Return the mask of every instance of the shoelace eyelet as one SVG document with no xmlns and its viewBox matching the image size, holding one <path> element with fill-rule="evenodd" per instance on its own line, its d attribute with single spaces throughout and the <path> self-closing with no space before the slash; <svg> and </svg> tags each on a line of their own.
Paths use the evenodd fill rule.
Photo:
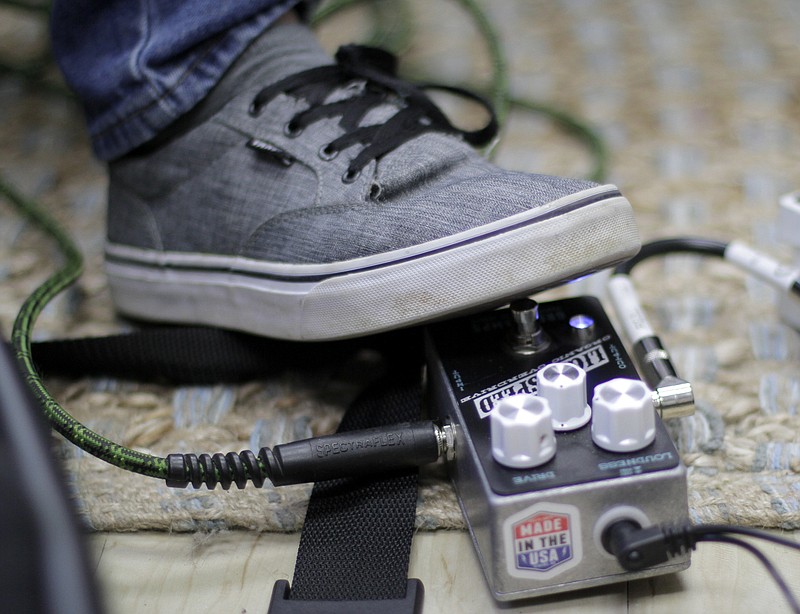
<svg viewBox="0 0 800 614">
<path fill-rule="evenodd" d="M 284 125 L 284 134 L 290 138 L 294 138 L 300 135 L 303 131 L 303 127 L 297 124 L 294 120 L 291 120 Z"/>
<path fill-rule="evenodd" d="M 318 154 L 321 159 L 325 161 L 330 161 L 337 157 L 340 151 L 335 148 L 330 144 L 325 145 L 319 149 Z"/>
<path fill-rule="evenodd" d="M 345 132 L 336 142 L 346 148 L 358 141 L 364 148 L 357 164 L 362 168 L 409 141 L 427 132 L 440 132 L 457 135 L 472 146 L 488 145 L 497 133 L 498 123 L 490 102 L 479 96 L 461 88 L 443 85 L 402 83 L 396 75 L 396 58 L 387 52 L 362 46 L 351 45 L 342 47 L 337 51 L 335 64 L 314 67 L 288 76 L 260 90 L 249 107 L 252 115 L 261 115 L 265 107 L 278 96 L 285 95 L 307 102 L 308 107 L 294 115 L 282 130 L 289 139 L 299 136 L 306 126 L 322 119 L 340 117 Z M 469 131 L 453 126 L 446 116 L 428 96 L 426 90 L 441 90 L 476 102 L 486 109 L 490 119 L 483 128 Z M 343 125 L 342 121 L 351 124 L 353 119 L 365 117 L 370 111 L 385 103 L 397 107 L 397 112 L 381 123 L 370 126 Z M 331 92 L 343 89 L 352 90 L 354 96 L 346 98 L 347 106 L 342 99 L 328 100 Z M 358 174 L 345 173 L 345 181 L 352 182 Z M 321 154 L 329 158 L 330 149 Z M 347 113 L 342 112 L 344 105 L 348 107 Z"/>
<path fill-rule="evenodd" d="M 260 113 L 261 109 L 260 104 L 259 106 L 255 100 L 250 103 L 248 110 L 248 114 L 252 117 L 257 117 Z"/>
<path fill-rule="evenodd" d="M 342 176 L 341 181 L 346 184 L 350 184 L 356 181 L 359 176 L 361 172 L 360 170 L 355 170 L 348 168 Z"/>
</svg>

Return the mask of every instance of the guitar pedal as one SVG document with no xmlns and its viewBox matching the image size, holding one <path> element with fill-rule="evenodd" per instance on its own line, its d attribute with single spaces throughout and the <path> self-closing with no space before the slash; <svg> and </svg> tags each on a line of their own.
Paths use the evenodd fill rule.
<svg viewBox="0 0 800 614">
<path fill-rule="evenodd" d="M 688 518 L 686 470 L 657 412 L 650 389 L 643 383 L 598 300 L 589 296 L 538 304 L 528 300 L 516 302 L 509 308 L 448 321 L 429 327 L 427 335 L 428 394 L 431 411 L 452 428 L 456 450 L 448 468 L 482 567 L 495 598 L 502 601 L 550 594 L 679 571 L 690 566 L 690 554 L 681 555 L 655 567 L 633 572 L 625 571 L 604 545 L 605 531 L 616 522 L 628 520 L 644 527 Z"/>
</svg>

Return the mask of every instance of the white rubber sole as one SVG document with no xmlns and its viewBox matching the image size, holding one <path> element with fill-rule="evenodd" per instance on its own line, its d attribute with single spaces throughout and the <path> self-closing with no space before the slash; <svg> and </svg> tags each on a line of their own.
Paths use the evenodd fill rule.
<svg viewBox="0 0 800 614">
<path fill-rule="evenodd" d="M 443 239 L 372 257 L 321 265 L 289 265 L 236 257 L 147 250 L 116 244 L 106 245 L 106 267 L 114 303 L 120 312 L 137 318 L 166 322 L 210 325 L 290 340 L 325 340 L 359 336 L 416 324 L 483 307 L 497 306 L 505 302 L 612 265 L 633 256 L 641 246 L 630 205 L 614 186 L 598 186 L 525 213 Z"/>
</svg>

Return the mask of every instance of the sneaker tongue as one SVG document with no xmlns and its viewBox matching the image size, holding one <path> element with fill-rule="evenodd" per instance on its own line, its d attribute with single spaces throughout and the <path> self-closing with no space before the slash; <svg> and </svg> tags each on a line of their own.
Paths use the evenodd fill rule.
<svg viewBox="0 0 800 614">
<path fill-rule="evenodd" d="M 231 66 L 217 85 L 201 103 L 202 109 L 201 114 L 206 118 L 211 116 L 238 95 L 246 91 L 265 87 L 287 76 L 315 67 L 334 63 L 330 56 L 322 49 L 313 33 L 306 25 L 297 23 L 275 24 L 257 38 Z"/>
<path fill-rule="evenodd" d="M 290 24 L 278 24 L 269 29 L 252 43 L 226 74 L 223 80 L 234 79 L 244 88 L 248 84 L 264 87 L 285 77 L 317 66 L 334 64 L 333 60 L 321 47 L 312 31 L 304 24 L 292 23 Z"/>
</svg>

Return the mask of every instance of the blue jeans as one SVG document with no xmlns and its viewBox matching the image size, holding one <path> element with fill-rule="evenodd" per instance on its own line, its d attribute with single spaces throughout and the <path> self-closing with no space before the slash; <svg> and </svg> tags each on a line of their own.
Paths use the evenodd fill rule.
<svg viewBox="0 0 800 614">
<path fill-rule="evenodd" d="M 301 0 L 54 0 L 52 7 L 51 30 L 53 53 L 68 83 L 83 103 L 95 154 L 102 160 L 113 160 L 151 139 L 167 126 L 194 106 L 208 93 L 234 61 L 259 34 Z"/>
</svg>

